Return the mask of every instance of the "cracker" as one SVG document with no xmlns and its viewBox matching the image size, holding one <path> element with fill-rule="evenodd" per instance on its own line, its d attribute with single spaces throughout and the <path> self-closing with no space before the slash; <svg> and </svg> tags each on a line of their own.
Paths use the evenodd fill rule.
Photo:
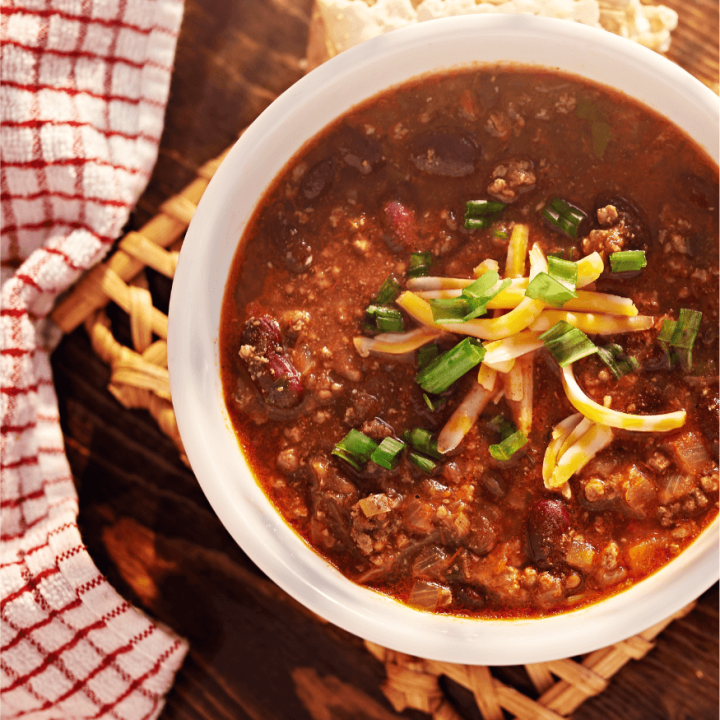
<svg viewBox="0 0 720 720">
<path fill-rule="evenodd" d="M 318 0 L 318 6 L 325 25 L 327 43 L 330 54 L 336 54 L 366 40 L 394 29 L 436 18 L 469 14 L 501 13 L 528 14 L 565 19 L 604 29 L 664 53 L 669 47 L 671 31 L 677 26 L 678 17 L 676 12 L 664 6 L 644 5 L 638 0 L 361 0 Z"/>
</svg>

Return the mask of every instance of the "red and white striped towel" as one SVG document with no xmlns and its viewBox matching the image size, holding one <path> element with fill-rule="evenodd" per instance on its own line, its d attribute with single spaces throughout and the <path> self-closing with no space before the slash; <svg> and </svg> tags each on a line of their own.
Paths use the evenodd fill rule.
<svg viewBox="0 0 720 720">
<path fill-rule="evenodd" d="M 2 291 L 0 298 L 0 701 L 3 720 L 108 718 L 134 720 L 155 718 L 187 650 L 186 643 L 125 602 L 98 571 L 83 544 L 77 525 L 78 503 L 63 444 L 48 354 L 50 327 L 45 319 L 56 297 L 108 252 L 149 178 L 157 155 L 182 9 L 182 0 L 0 0 L 2 61 L 1 128 Z"/>
</svg>

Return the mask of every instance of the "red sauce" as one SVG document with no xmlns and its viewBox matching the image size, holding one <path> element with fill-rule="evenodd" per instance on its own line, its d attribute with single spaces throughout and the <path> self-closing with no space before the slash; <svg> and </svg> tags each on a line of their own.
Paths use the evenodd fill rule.
<svg viewBox="0 0 720 720">
<path fill-rule="evenodd" d="M 597 601 L 636 583 L 678 555 L 718 513 L 718 168 L 693 141 L 660 116 L 619 93 L 565 75 L 497 67 L 429 77 L 386 92 L 358 106 L 306 144 L 267 190 L 240 244 L 226 288 L 220 338 L 224 396 L 240 444 L 258 482 L 284 519 L 319 553 L 353 581 L 435 612 L 492 617 L 545 616 Z M 530 240 L 545 252 L 576 260 L 597 249 L 605 258 L 615 250 L 645 249 L 648 266 L 632 278 L 604 272 L 594 289 L 631 298 L 641 314 L 654 316 L 658 324 L 646 331 L 594 338 L 600 345 L 617 341 L 641 368 L 616 381 L 596 354 L 573 364 L 582 389 L 600 404 L 609 395 L 613 409 L 643 415 L 687 409 L 686 425 L 670 433 L 615 432 L 613 442 L 570 479 L 570 498 L 545 488 L 540 470 L 553 426 L 575 412 L 562 389 L 557 365 L 544 348 L 535 353 L 533 419 L 528 443 L 508 461 L 494 460 L 488 448 L 500 438 L 487 424 L 498 413 L 512 422 L 513 409 L 504 398 L 488 406 L 457 448 L 428 475 L 404 458 L 393 472 L 367 462 L 358 472 L 331 452 L 352 427 L 378 440 L 417 427 L 439 432 L 477 377 L 473 370 L 451 387 L 438 411 L 429 409 L 416 382 L 417 354 L 358 356 L 352 339 L 365 333 L 365 310 L 388 275 L 405 285 L 411 252 L 432 252 L 432 275 L 467 278 L 483 259 L 496 260 L 502 276 L 511 229 L 519 222 L 530 226 Z M 703 312 L 690 370 L 670 366 L 657 337 L 662 317 L 677 319 L 680 307 Z M 577 239 L 565 237 L 543 223 L 539 213 L 553 197 L 563 197 L 589 215 Z M 464 203 L 477 198 L 508 202 L 487 229 L 463 228 Z M 368 515 L 359 501 L 367 498 L 381 511 Z M 439 343 L 445 350 L 462 338 L 446 335 Z M 601 214 L 610 205 L 618 212 L 614 220 Z M 416 324 L 405 314 L 405 329 Z"/>
</svg>

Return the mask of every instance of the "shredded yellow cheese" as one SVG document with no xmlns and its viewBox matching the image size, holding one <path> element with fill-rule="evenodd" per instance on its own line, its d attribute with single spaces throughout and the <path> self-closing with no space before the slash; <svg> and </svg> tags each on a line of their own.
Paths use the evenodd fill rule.
<svg viewBox="0 0 720 720">
<path fill-rule="evenodd" d="M 683 426 L 686 419 L 686 410 L 681 410 L 665 414 L 651 415 L 634 415 L 613 410 L 597 403 L 587 396 L 580 388 L 574 376 L 572 364 L 562 369 L 561 379 L 567 396 L 572 405 L 586 417 L 597 423 L 613 427 L 642 432 L 663 432 L 675 429 Z"/>
<path fill-rule="evenodd" d="M 493 396 L 493 391 L 487 389 L 479 384 L 474 384 L 466 396 L 449 419 L 438 435 L 437 448 L 440 453 L 446 453 L 457 447 L 485 408 L 489 401 Z"/>
<path fill-rule="evenodd" d="M 537 332 L 544 332 L 552 327 L 561 320 L 565 320 L 570 324 L 588 334 L 615 334 L 633 332 L 645 330 L 654 326 L 656 320 L 650 316 L 638 315 L 631 317 L 612 316 L 603 314 L 570 312 L 565 310 L 545 310 L 534 323 L 530 325 L 530 329 Z"/>
<path fill-rule="evenodd" d="M 580 259 L 577 263 L 578 275 L 576 287 L 581 288 L 597 280 L 604 270 L 604 264 L 602 258 L 597 251 Z"/>
<path fill-rule="evenodd" d="M 524 275 L 528 244 L 529 232 L 528 226 L 524 224 L 514 225 L 508 246 L 507 257 L 504 275 L 505 278 L 520 278 Z"/>
<path fill-rule="evenodd" d="M 438 330 L 423 327 L 404 333 L 386 333 L 378 335 L 373 338 L 361 336 L 353 338 L 354 345 L 360 357 L 366 357 L 372 352 L 378 352 L 392 354 L 402 354 L 413 351 L 433 340 L 441 334 Z"/>
<path fill-rule="evenodd" d="M 583 419 L 582 413 L 577 413 L 566 418 L 553 428 L 551 439 L 546 449 L 543 462 L 542 472 L 543 480 L 547 483 L 555 467 L 558 454 L 560 448 L 573 429 L 578 426 Z"/>
<path fill-rule="evenodd" d="M 482 362 L 478 372 L 478 383 L 488 390 L 493 390 L 497 376 L 497 371 Z"/>
<path fill-rule="evenodd" d="M 583 467 L 601 450 L 611 443 L 613 436 L 612 428 L 599 424 L 593 424 L 586 433 L 575 442 L 565 453 L 556 466 L 550 478 L 545 484 L 549 489 L 562 487 L 569 479 L 574 474 Z"/>
</svg>

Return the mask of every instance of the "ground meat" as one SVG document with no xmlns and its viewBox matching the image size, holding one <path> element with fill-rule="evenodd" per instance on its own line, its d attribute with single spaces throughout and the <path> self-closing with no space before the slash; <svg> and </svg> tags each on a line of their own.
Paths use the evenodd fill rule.
<svg viewBox="0 0 720 720">
<path fill-rule="evenodd" d="M 535 186 L 536 180 L 532 162 L 518 158 L 506 160 L 495 166 L 492 175 L 492 182 L 488 185 L 487 192 L 492 196 L 506 203 L 513 203 L 521 194 L 530 190 Z"/>
</svg>

